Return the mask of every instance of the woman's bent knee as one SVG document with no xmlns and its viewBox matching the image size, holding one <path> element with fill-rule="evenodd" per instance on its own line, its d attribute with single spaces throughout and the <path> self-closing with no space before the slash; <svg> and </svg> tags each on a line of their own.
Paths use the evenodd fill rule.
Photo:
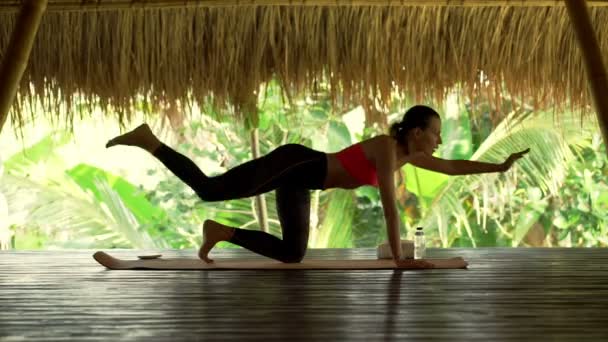
<svg viewBox="0 0 608 342">
<path fill-rule="evenodd" d="M 303 259 L 305 255 L 305 251 L 300 251 L 302 252 L 293 252 L 284 254 L 280 259 L 283 263 L 300 263 Z"/>
<path fill-rule="evenodd" d="M 196 191 L 197 196 L 202 200 L 206 202 L 213 202 L 220 201 L 222 200 L 220 196 L 217 195 L 219 194 L 215 194 L 208 191 Z"/>
</svg>

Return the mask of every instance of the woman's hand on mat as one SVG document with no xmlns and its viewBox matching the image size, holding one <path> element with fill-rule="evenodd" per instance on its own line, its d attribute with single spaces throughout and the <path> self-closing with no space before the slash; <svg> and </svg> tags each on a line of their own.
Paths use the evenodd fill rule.
<svg viewBox="0 0 608 342">
<path fill-rule="evenodd" d="M 404 259 L 400 260 L 395 260 L 397 267 L 401 268 L 418 269 L 423 269 L 434 268 L 434 264 L 428 261 L 415 259 Z"/>
<path fill-rule="evenodd" d="M 455 257 L 449 259 L 449 263 L 452 267 L 465 268 L 468 266 L 468 262 L 466 261 L 461 257 Z"/>
<path fill-rule="evenodd" d="M 511 154 L 507 159 L 506 161 L 502 163 L 503 171 L 504 172 L 505 172 L 510 169 L 514 162 L 521 158 L 530 151 L 530 148 L 527 149 L 516 153 Z"/>
</svg>

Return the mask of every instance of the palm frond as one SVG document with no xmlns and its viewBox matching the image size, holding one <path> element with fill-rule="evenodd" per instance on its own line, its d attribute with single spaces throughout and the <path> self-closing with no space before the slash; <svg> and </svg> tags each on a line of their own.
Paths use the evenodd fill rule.
<svg viewBox="0 0 608 342">
<path fill-rule="evenodd" d="M 57 232 L 64 236 L 67 243 L 71 240 L 89 241 L 89 247 L 93 246 L 97 248 L 124 247 L 150 248 L 155 246 L 146 233 L 138 230 L 138 225 L 133 216 L 116 197 L 119 195 L 109 193 L 110 189 L 108 185 L 100 185 L 104 193 L 106 203 L 100 204 L 92 194 L 83 192 L 68 176 L 60 180 L 54 179 L 55 187 L 38 183 L 22 177 L 6 174 L 0 184 L 0 192 L 4 193 L 9 204 L 9 215 L 8 220 L 11 224 L 24 225 L 37 225 L 51 231 Z M 62 243 L 56 245 L 61 247 Z"/>
<path fill-rule="evenodd" d="M 352 193 L 344 190 L 331 190 L 324 199 L 329 202 L 328 206 L 318 232 L 316 232 L 314 240 L 309 243 L 310 247 L 319 248 L 348 248 L 353 246 L 352 231 L 352 221 L 355 209 L 355 204 Z"/>
<path fill-rule="evenodd" d="M 101 206 L 107 216 L 112 218 L 113 227 L 118 232 L 136 248 L 143 248 L 166 247 L 168 246 L 161 240 L 154 241 L 146 231 L 142 229 L 139 223 L 131 211 L 126 207 L 118 193 L 110 187 L 106 180 L 96 179 L 95 183 L 102 197 Z"/>
</svg>

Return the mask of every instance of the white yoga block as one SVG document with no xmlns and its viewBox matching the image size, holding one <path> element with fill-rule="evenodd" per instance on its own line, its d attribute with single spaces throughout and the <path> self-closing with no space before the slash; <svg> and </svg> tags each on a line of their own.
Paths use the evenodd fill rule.
<svg viewBox="0 0 608 342">
<path fill-rule="evenodd" d="M 414 258 L 414 242 L 411 240 L 401 240 L 402 257 L 407 258 Z M 384 242 L 377 247 L 377 255 L 378 259 L 392 259 L 392 253 L 388 242 Z"/>
</svg>

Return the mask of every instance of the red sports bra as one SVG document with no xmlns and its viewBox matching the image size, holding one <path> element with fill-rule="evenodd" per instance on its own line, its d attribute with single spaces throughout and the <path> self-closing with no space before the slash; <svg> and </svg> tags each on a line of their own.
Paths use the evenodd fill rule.
<svg viewBox="0 0 608 342">
<path fill-rule="evenodd" d="M 378 186 L 377 174 L 375 166 L 366 157 L 363 150 L 362 145 L 358 143 L 339 151 L 336 156 L 344 168 L 351 176 L 359 181 L 363 185 L 367 185 Z"/>
</svg>

